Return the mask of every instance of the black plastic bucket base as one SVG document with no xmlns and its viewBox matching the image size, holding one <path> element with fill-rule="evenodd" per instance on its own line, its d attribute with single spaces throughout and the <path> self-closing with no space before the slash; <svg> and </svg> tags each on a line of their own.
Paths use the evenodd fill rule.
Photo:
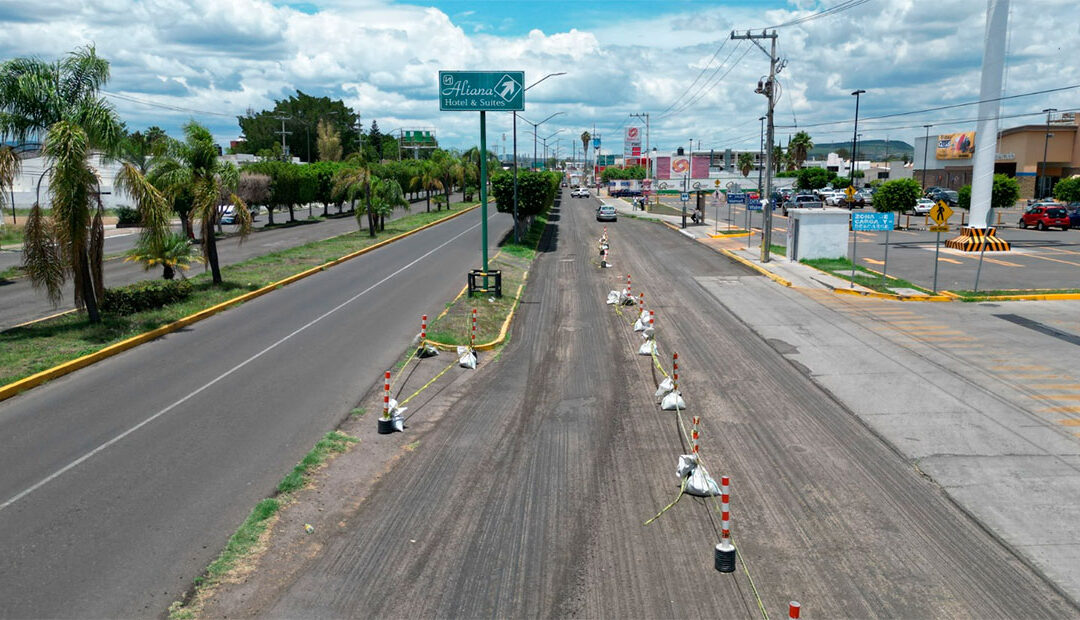
<svg viewBox="0 0 1080 620">
<path fill-rule="evenodd" d="M 392 419 L 385 419 L 381 417 L 377 421 L 377 430 L 378 434 L 391 434 L 396 430 Z"/>
<path fill-rule="evenodd" d="M 734 547 L 729 545 L 726 549 L 720 545 L 716 545 L 714 552 L 715 553 L 714 560 L 715 569 L 720 572 L 725 573 L 730 573 L 735 571 L 736 561 L 736 551 Z"/>
</svg>

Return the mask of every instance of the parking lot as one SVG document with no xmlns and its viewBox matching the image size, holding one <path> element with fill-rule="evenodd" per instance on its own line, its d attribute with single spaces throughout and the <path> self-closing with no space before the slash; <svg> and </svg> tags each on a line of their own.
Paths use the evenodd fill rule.
<svg viewBox="0 0 1080 620">
<path fill-rule="evenodd" d="M 1013 250 L 1006 252 L 985 252 L 979 278 L 979 290 L 1028 289 L 1080 289 L 1080 229 L 1039 231 L 1017 227 L 1023 208 L 1000 210 L 996 215 L 997 235 L 1011 244 Z M 887 273 L 925 288 L 932 288 L 936 233 L 927 231 L 932 221 L 923 216 L 898 215 L 899 229 L 889 232 Z M 948 290 L 970 290 L 974 288 L 980 255 L 946 248 L 944 242 L 957 235 L 962 221 L 966 224 L 967 213 L 957 208 L 949 222 L 951 232 L 942 234 L 938 268 L 938 288 Z M 858 265 L 878 271 L 885 269 L 886 232 L 858 232 L 849 239 L 849 259 L 853 249 L 857 249 L 856 260 Z M 740 230 L 746 227 L 747 215 L 742 205 L 717 205 L 709 200 L 706 209 L 707 223 L 722 232 L 729 227 Z M 773 245 L 786 245 L 788 219 L 777 210 L 773 214 Z M 762 212 L 751 212 L 749 220 L 753 233 L 748 240 L 752 247 L 759 247 Z M 680 211 L 682 205 L 677 195 L 661 197 L 660 204 Z M 691 200 L 687 208 L 694 208 Z"/>
</svg>

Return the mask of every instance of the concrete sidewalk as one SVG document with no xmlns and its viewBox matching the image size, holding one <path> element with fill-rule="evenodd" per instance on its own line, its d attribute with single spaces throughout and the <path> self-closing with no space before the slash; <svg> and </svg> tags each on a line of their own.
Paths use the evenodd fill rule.
<svg viewBox="0 0 1080 620">
<path fill-rule="evenodd" d="M 788 260 L 785 256 L 773 253 L 768 263 L 762 263 L 760 254 L 761 233 L 759 228 L 751 228 L 749 235 L 744 232 L 728 235 L 723 232 L 729 225 L 725 222 L 718 222 L 706 215 L 703 224 L 691 224 L 688 217 L 686 228 L 681 228 L 682 216 L 643 212 L 621 198 L 598 197 L 605 204 L 614 206 L 620 214 L 641 219 L 652 219 L 676 228 L 683 234 L 758 271 L 782 285 L 799 288 L 825 290 L 845 289 L 871 295 L 875 291 L 821 271 L 810 266 Z M 782 238 L 774 236 L 774 240 Z"/>
</svg>

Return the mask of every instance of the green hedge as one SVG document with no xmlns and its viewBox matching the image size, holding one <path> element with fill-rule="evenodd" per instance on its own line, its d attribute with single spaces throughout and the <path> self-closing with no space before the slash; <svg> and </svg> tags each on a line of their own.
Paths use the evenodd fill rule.
<svg viewBox="0 0 1080 620">
<path fill-rule="evenodd" d="M 117 228 L 136 227 L 140 225 L 140 217 L 138 211 L 132 207 L 120 206 L 115 209 L 118 219 L 116 226 Z"/>
<path fill-rule="evenodd" d="M 129 315 L 137 312 L 158 308 L 187 299 L 192 292 L 191 282 L 184 280 L 149 280 L 122 287 L 106 289 L 101 302 L 101 311 L 119 315 Z"/>
</svg>

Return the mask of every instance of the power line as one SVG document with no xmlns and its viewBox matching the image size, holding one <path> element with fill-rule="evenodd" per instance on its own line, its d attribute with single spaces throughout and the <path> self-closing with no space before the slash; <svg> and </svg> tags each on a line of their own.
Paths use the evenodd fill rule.
<svg viewBox="0 0 1080 620">
<path fill-rule="evenodd" d="M 831 16 L 867 3 L 872 0 L 847 0 L 830 8 L 780 24 L 765 28 L 764 30 L 782 28 L 797 25 L 825 17 Z"/>
<path fill-rule="evenodd" d="M 103 94 L 111 98 L 142 105 L 175 111 L 233 118 L 237 115 L 224 113 L 207 111 L 160 103 L 120 94 L 101 90 Z"/>
<path fill-rule="evenodd" d="M 899 117 L 970 106 L 988 102 L 1004 101 L 1019 98 L 1051 93 L 1080 88 L 1080 84 L 1018 94 L 983 100 L 935 107 L 918 110 L 882 115 L 868 118 L 863 120 L 868 121 Z M 840 124 L 850 122 L 845 120 L 811 124 L 799 126 L 778 126 L 784 128 L 807 128 Z"/>
<path fill-rule="evenodd" d="M 678 96 L 667 108 L 659 113 L 660 116 L 664 114 L 673 107 L 697 84 L 701 77 L 708 70 L 712 63 L 726 45 L 729 40 L 725 38 L 722 43 L 717 49 L 692 83 L 684 89 L 683 93 Z"/>
<path fill-rule="evenodd" d="M 663 118 L 680 113 L 698 101 L 710 90 L 722 81 L 738 64 L 749 52 L 751 49 L 748 45 L 741 56 L 718 78 L 713 81 L 714 77 L 724 66 L 731 57 L 743 44 L 741 43 L 733 49 L 721 64 L 717 66 L 713 73 L 702 85 L 697 92 L 680 105 L 677 109 L 671 111 L 665 114 L 663 112 L 658 118 Z"/>
</svg>

